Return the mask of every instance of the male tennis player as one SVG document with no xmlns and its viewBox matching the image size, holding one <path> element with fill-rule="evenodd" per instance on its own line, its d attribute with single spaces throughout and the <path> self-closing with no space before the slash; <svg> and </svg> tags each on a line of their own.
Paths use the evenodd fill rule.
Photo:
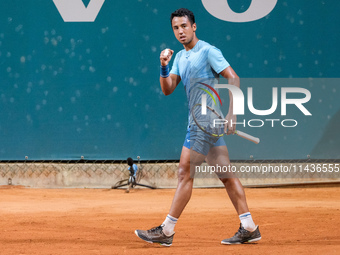
<svg viewBox="0 0 340 255">
<path fill-rule="evenodd" d="M 129 166 L 128 171 L 129 169 L 130 174 L 129 181 L 131 183 L 136 184 L 136 176 L 138 168 L 136 164 L 134 164 L 134 162 L 132 158 L 130 157 L 128 158 L 127 159 L 127 163 Z"/>
<path fill-rule="evenodd" d="M 185 48 L 176 54 L 171 72 L 169 72 L 169 63 L 174 52 L 171 49 L 168 55 L 164 54 L 168 51 L 162 51 L 160 58 L 161 65 L 160 82 L 162 90 L 165 95 L 171 95 L 181 80 L 184 85 L 189 103 L 189 110 L 200 99 L 203 90 L 199 89 L 195 89 L 203 80 L 213 86 L 216 78 L 220 75 L 228 79 L 228 83 L 239 87 L 239 78 L 223 56 L 220 50 L 203 41 L 199 40 L 196 35 L 196 26 L 194 14 L 187 9 L 181 8 L 171 14 L 171 25 L 176 38 Z M 200 165 L 204 160 L 211 165 L 228 166 L 230 163 L 228 152 L 225 142 L 222 138 L 217 139 L 210 137 L 199 131 L 192 122 L 189 111 L 189 127 L 182 150 L 178 172 L 178 185 L 176 191 L 170 210 L 163 223 L 159 226 L 146 231 L 142 230 L 136 230 L 135 232 L 138 237 L 150 243 L 159 243 L 165 246 L 171 246 L 174 235 L 174 228 L 181 214 L 191 197 L 193 185 L 193 181 L 192 174 L 196 166 Z M 238 178 L 229 175 L 227 178 L 220 177 L 235 208 L 241 221 L 239 230 L 233 237 L 223 240 L 221 244 L 237 244 L 257 241 L 261 239 L 261 235 L 258 227 L 254 223 L 248 208 L 243 187 Z M 228 124 L 228 134 L 235 133 L 235 125 L 230 124 L 236 122 L 236 117 L 233 113 L 233 98 L 229 92 L 230 100 L 229 112 L 226 117 Z"/>
</svg>

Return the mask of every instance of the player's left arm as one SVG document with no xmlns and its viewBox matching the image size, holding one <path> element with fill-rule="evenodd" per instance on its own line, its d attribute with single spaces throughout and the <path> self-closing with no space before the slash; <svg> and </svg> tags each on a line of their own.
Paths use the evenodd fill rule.
<svg viewBox="0 0 340 255">
<path fill-rule="evenodd" d="M 230 104 L 228 113 L 225 119 L 228 121 L 226 126 L 225 127 L 225 133 L 226 131 L 228 136 L 229 135 L 235 133 L 236 129 L 236 124 L 237 119 L 233 112 L 233 96 L 231 92 L 229 91 Z M 233 67 L 229 66 L 219 73 L 225 78 L 228 79 L 228 84 L 233 85 L 239 88 L 240 88 L 240 79 L 236 73 L 232 68 Z"/>
</svg>

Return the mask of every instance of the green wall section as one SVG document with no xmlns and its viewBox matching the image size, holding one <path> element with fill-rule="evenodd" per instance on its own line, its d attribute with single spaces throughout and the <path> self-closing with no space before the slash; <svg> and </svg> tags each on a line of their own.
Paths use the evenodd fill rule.
<svg viewBox="0 0 340 255">
<path fill-rule="evenodd" d="M 299 0 L 295 1 L 279 1 L 273 11 L 266 17 L 256 21 L 244 23 L 225 22 L 214 17 L 205 9 L 201 1 L 130 0 L 122 1 L 106 0 L 94 22 L 64 22 L 52 0 L 13 0 L 2 2 L 0 10 L 0 160 L 22 160 L 27 156 L 31 159 L 40 160 L 79 159 L 83 156 L 87 159 L 122 159 L 139 156 L 143 159 L 178 159 L 185 137 L 188 109 L 182 83 L 171 96 L 163 96 L 159 84 L 159 53 L 167 47 L 177 52 L 183 48 L 174 37 L 170 24 L 169 15 L 179 7 L 190 8 L 196 15 L 198 37 L 220 48 L 228 61 L 242 79 L 241 84 L 245 97 L 247 97 L 247 87 L 254 87 L 254 106 L 259 109 L 271 108 L 271 87 L 303 87 L 311 92 L 312 98 L 305 106 L 313 116 L 304 116 L 295 106 L 287 106 L 287 116 L 281 116 L 280 107 L 270 116 L 256 116 L 248 111 L 237 119 L 296 119 L 299 124 L 294 128 L 285 128 L 279 125 L 273 128 L 266 124 L 263 128 L 239 128 L 261 138 L 261 143 L 256 145 L 234 136 L 226 138 L 231 159 L 249 159 L 251 154 L 256 159 L 306 159 L 308 154 L 313 158 L 340 158 L 339 125 L 340 97 L 339 74 L 340 44 L 339 23 L 339 1 L 328 0 L 320 1 Z M 229 0 L 230 6 L 235 12 L 243 12 L 250 6 L 251 0 Z"/>
</svg>

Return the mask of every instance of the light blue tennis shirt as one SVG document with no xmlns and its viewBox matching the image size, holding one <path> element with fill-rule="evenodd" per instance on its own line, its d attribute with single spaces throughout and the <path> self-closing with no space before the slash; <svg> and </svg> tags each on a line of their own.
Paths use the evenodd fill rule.
<svg viewBox="0 0 340 255">
<path fill-rule="evenodd" d="M 188 101 L 189 113 L 189 126 L 191 122 L 190 109 L 196 104 L 201 102 L 201 97 L 204 92 L 204 90 L 197 88 L 203 88 L 213 93 L 205 84 L 214 88 L 215 84 L 218 83 L 219 73 L 231 65 L 229 64 L 223 56 L 220 50 L 206 42 L 199 40 L 191 50 L 187 51 L 184 49 L 177 53 L 174 60 L 172 68 L 170 73 L 180 76 L 185 89 Z M 207 96 L 207 105 L 216 108 L 220 107 L 215 105 L 211 96 Z"/>
<path fill-rule="evenodd" d="M 135 177 L 138 169 L 138 168 L 136 164 L 133 164 L 132 167 L 133 167 L 134 175 Z M 131 166 L 127 169 L 130 171 L 131 167 Z"/>
</svg>

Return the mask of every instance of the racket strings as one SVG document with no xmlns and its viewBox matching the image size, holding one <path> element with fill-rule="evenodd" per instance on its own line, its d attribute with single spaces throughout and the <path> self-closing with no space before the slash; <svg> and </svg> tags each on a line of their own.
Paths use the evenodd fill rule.
<svg viewBox="0 0 340 255">
<path fill-rule="evenodd" d="M 192 116 L 195 123 L 201 130 L 213 136 L 223 136 L 224 132 L 225 121 L 224 120 L 217 112 L 217 111 L 207 106 L 202 112 L 202 106 L 201 104 L 197 104 L 193 107 L 192 112 Z"/>
</svg>

